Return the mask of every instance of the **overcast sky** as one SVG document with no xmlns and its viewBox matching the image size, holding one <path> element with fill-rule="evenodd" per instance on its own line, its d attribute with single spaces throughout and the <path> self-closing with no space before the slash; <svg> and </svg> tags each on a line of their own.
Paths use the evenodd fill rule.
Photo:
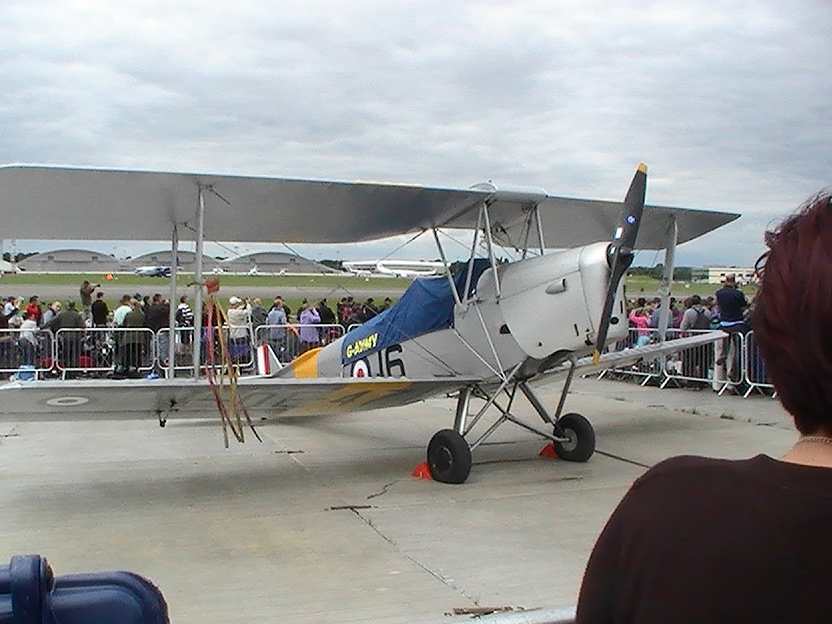
<svg viewBox="0 0 832 624">
<path fill-rule="evenodd" d="M 401 182 L 464 188 L 482 180 L 543 187 L 551 194 L 621 200 L 639 161 L 649 165 L 648 203 L 742 212 L 740 221 L 679 249 L 677 264 L 750 265 L 762 250 L 762 230 L 832 181 L 832 4 L 827 0 L 753 0 L 630 2 L 590 0 L 493 2 L 433 1 L 269 2 L 37 0 L 2 0 L 0 16 L 0 164 L 20 162 Z M 389 254 L 397 241 L 351 248 L 299 249 L 312 257 L 365 258 Z M 104 242 L 75 245 L 125 255 L 158 249 L 158 244 Z M 57 248 L 69 243 L 16 241 L 18 250 Z M 435 257 L 428 241 L 396 257 Z M 651 264 L 657 256 L 643 254 L 638 264 Z M 206 250 L 228 256 L 229 250 L 214 246 Z M 253 252 L 255 244 L 231 248 Z"/>
</svg>

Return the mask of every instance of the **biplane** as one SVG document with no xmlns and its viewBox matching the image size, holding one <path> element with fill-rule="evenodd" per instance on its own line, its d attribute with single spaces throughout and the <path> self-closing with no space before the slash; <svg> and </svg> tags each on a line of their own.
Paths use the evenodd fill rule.
<svg viewBox="0 0 832 624">
<path fill-rule="evenodd" d="M 266 346 L 260 374 L 237 379 L 237 391 L 249 409 L 281 416 L 338 414 L 347 411 L 390 408 L 444 393 L 456 396 L 457 405 L 452 426 L 436 432 L 427 446 L 427 463 L 434 480 L 462 484 L 470 474 L 473 451 L 504 423 L 513 423 L 550 441 L 562 460 L 586 462 L 595 450 L 595 434 L 588 418 L 563 410 L 574 373 L 623 365 L 721 339 L 719 332 L 617 351 L 606 347 L 626 338 L 628 330 L 623 281 L 636 249 L 666 249 L 665 270 L 672 270 L 675 247 L 736 219 L 736 214 L 646 205 L 646 166 L 640 165 L 622 202 L 555 197 L 540 189 L 480 184 L 465 190 L 390 184 L 23 165 L 0 166 L 0 213 L 15 238 L 84 238 L 93 230 L 99 239 L 170 240 L 175 258 L 181 234 L 192 232 L 196 243 L 194 307 L 200 310 L 203 301 L 202 248 L 204 238 L 245 242 L 339 243 L 371 240 L 393 235 L 432 233 L 445 271 L 441 276 L 416 279 L 393 307 L 325 347 L 307 352 L 283 367 Z M 200 340 L 193 340 L 193 378 L 174 377 L 172 363 L 167 378 L 148 380 L 89 380 L 18 382 L 1 387 L 6 412 L 53 418 L 118 418 L 123 404 L 156 416 L 161 422 L 183 410 L 202 410 L 213 403 L 200 354 Z M 461 270 L 452 275 L 439 233 L 451 229 L 473 230 L 470 256 Z M 565 379 L 557 406 L 550 410 L 533 390 L 535 382 L 558 375 Z M 512 408 L 517 397 L 527 399 L 544 424 L 521 420 Z M 510 263 L 499 262 L 498 247 L 517 249 L 522 258 Z M 499 416 L 487 426 L 482 421 L 491 407 Z M 171 293 L 175 293 L 176 267 L 171 269 Z M 201 334 L 201 315 L 196 315 L 195 337 Z M 58 207 L 62 218 L 45 217 Z"/>
</svg>

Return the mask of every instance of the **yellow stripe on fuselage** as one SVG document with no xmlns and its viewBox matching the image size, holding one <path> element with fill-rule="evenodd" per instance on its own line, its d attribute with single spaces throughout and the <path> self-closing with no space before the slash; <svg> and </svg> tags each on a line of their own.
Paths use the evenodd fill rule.
<svg viewBox="0 0 832 624">
<path fill-rule="evenodd" d="M 304 353 L 294 360 L 291 364 L 295 378 L 317 378 L 318 374 L 317 359 L 321 348 L 315 348 Z"/>
</svg>

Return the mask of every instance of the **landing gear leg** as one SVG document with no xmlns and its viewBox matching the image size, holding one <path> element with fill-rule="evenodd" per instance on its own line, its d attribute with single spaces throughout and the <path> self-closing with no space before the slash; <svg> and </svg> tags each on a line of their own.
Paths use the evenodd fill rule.
<svg viewBox="0 0 832 624">
<path fill-rule="evenodd" d="M 589 421 L 582 415 L 575 413 L 561 415 L 572 380 L 576 364 L 573 360 L 562 390 L 561 395 L 554 418 L 551 417 L 545 407 L 525 380 L 518 383 L 520 389 L 544 421 L 553 426 L 553 434 L 547 437 L 551 439 L 558 457 L 566 461 L 581 462 L 587 462 L 594 452 L 596 441 L 594 429 Z"/>
</svg>

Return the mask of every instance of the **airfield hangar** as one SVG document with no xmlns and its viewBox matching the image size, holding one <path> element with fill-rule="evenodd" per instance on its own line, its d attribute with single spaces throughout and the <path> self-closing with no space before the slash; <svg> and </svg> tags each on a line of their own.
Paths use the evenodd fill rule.
<svg viewBox="0 0 832 624">
<path fill-rule="evenodd" d="M 315 274 L 338 273 L 338 271 L 319 263 L 317 263 L 297 255 L 283 252 L 256 252 L 227 259 L 220 262 L 220 266 L 227 272 L 234 273 L 246 273 L 254 269 L 260 274 Z"/>
<path fill-rule="evenodd" d="M 133 270 L 127 261 L 121 260 L 110 254 L 95 251 L 80 249 L 64 249 L 35 254 L 22 260 L 18 264 L 19 268 L 25 271 L 36 273 L 85 273 L 94 272 L 109 273 L 129 271 Z"/>
<path fill-rule="evenodd" d="M 131 258 L 129 262 L 130 271 L 143 266 L 164 266 L 168 267 L 173 266 L 172 257 L 172 252 L 169 250 L 161 250 L 163 251 L 152 252 Z M 181 271 L 188 272 L 194 272 L 196 267 L 196 253 L 192 251 L 179 250 L 177 255 L 179 260 L 178 266 Z M 215 258 L 203 254 L 203 272 L 208 273 L 216 269 L 220 266 L 220 262 Z"/>
</svg>

